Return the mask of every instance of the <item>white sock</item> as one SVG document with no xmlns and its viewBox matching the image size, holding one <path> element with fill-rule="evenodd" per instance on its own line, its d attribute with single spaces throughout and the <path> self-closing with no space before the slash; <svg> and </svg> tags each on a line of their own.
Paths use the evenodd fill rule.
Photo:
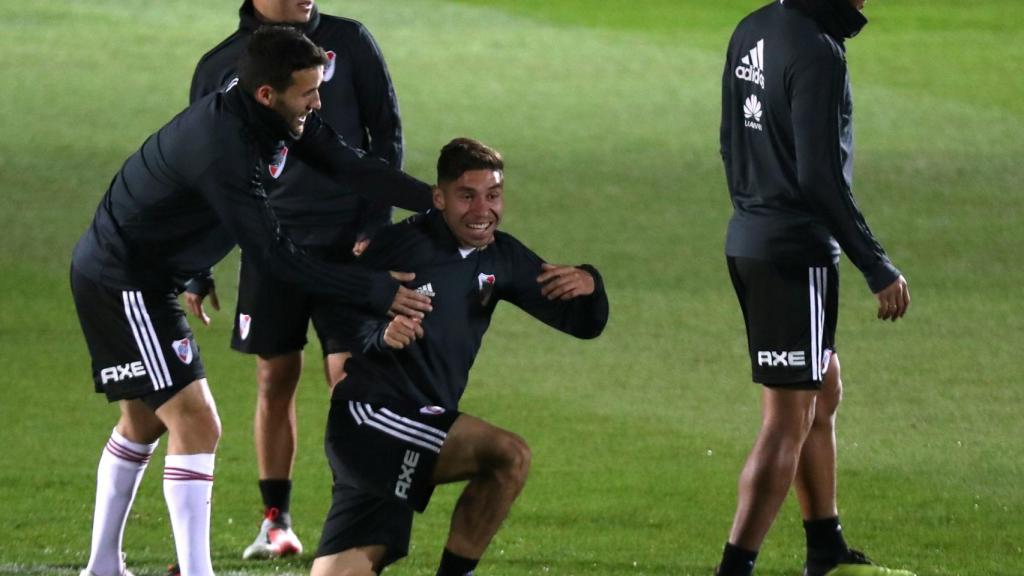
<svg viewBox="0 0 1024 576">
<path fill-rule="evenodd" d="M 128 514 L 151 455 L 158 445 L 158 441 L 150 445 L 134 443 L 124 438 L 114 429 L 101 456 L 97 471 L 96 495 L 90 558 L 87 569 L 97 576 L 120 576 L 122 572 L 122 540 Z"/>
<path fill-rule="evenodd" d="M 209 536 L 214 464 L 215 454 L 193 454 L 189 455 L 167 455 L 165 459 L 164 478 L 164 493 L 170 516 L 176 546 L 177 558 L 182 574 L 186 576 L 213 576 Z"/>
</svg>

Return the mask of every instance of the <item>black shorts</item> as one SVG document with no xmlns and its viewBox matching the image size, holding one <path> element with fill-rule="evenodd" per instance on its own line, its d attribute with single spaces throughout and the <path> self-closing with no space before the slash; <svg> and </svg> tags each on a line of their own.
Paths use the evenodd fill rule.
<svg viewBox="0 0 1024 576">
<path fill-rule="evenodd" d="M 347 342 L 327 316 L 318 313 L 317 297 L 309 294 L 297 284 L 284 281 L 269 273 L 265 273 L 256 265 L 252 263 L 243 250 L 239 274 L 238 296 L 231 347 L 240 352 L 270 357 L 302 350 L 307 342 L 308 324 L 312 318 L 324 355 L 348 351 Z M 349 245 L 347 255 L 340 249 L 306 249 L 312 256 L 336 263 L 348 263 L 353 259 Z"/>
<path fill-rule="evenodd" d="M 72 292 L 81 326 L 90 353 L 95 391 L 106 395 L 110 402 L 125 399 L 140 399 L 155 410 L 188 384 L 205 376 L 197 345 L 175 294 L 162 292 L 119 290 L 104 286 L 72 269 L 71 276 Z"/>
<path fill-rule="evenodd" d="M 837 266 L 833 264 L 821 266 L 793 265 L 740 257 L 727 257 L 729 271 L 745 320 L 753 380 L 769 387 L 819 390 L 835 346 L 835 336 L 838 317 L 839 279 Z"/>
<path fill-rule="evenodd" d="M 383 545 L 388 548 L 386 563 L 391 563 L 407 554 L 413 511 L 425 511 L 435 487 L 432 478 L 439 453 L 448 432 L 459 415 L 458 411 L 445 411 L 436 407 L 422 407 L 398 404 L 376 405 L 336 398 L 332 401 L 325 440 L 325 449 L 334 477 L 334 498 L 324 526 L 317 556 L 332 555 L 358 546 Z"/>
</svg>

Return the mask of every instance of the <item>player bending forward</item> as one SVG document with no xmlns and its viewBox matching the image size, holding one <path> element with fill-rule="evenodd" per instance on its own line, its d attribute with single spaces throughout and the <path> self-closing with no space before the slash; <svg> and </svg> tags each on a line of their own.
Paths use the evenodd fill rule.
<svg viewBox="0 0 1024 576">
<path fill-rule="evenodd" d="M 512 236 L 496 231 L 503 212 L 503 160 L 498 152 L 472 139 L 455 139 L 441 150 L 433 199 L 436 210 L 382 230 L 360 260 L 368 268 L 386 270 L 398 266 L 415 274 L 415 290 L 432 296 L 432 312 L 426 316 L 367 317 L 349 308 L 336 307 L 337 321 L 352 323 L 356 353 L 345 363 L 346 376 L 334 389 L 325 443 L 334 478 L 333 499 L 311 575 L 373 575 L 407 554 L 414 509 L 423 512 L 436 485 L 469 480 L 453 511 L 448 539 L 437 574 L 441 576 L 470 575 L 526 482 L 531 453 L 523 438 L 458 410 L 458 402 L 466 387 L 468 374 L 498 301 L 506 299 L 550 326 L 583 339 L 598 337 L 608 320 L 608 303 L 599 273 L 592 266 L 555 266 L 546 263 Z"/>
</svg>

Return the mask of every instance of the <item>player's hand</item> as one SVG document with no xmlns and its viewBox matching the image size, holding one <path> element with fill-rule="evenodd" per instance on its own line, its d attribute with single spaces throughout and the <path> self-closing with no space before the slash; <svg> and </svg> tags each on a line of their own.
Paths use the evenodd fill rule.
<svg viewBox="0 0 1024 576">
<path fill-rule="evenodd" d="M 417 339 L 422 337 L 424 333 L 420 318 L 412 318 L 402 315 L 397 315 L 391 321 L 385 330 L 383 338 L 386 345 L 393 349 L 403 349 Z"/>
<path fill-rule="evenodd" d="M 415 319 L 421 319 L 428 313 L 432 311 L 431 298 L 425 295 L 409 289 L 401 285 L 389 310 L 389 314 L 395 316 L 403 315 Z M 415 273 L 399 272 L 391 271 L 390 274 L 394 279 L 400 282 L 411 282 L 415 277 Z"/>
<path fill-rule="evenodd" d="M 580 268 L 542 263 L 542 274 L 537 278 L 537 282 L 541 284 L 541 294 L 549 300 L 567 300 L 581 296 L 593 294 L 595 287 L 593 275 Z"/>
<path fill-rule="evenodd" d="M 369 245 L 371 240 L 368 238 L 363 238 L 355 242 L 352 249 L 352 254 L 357 257 L 361 256 L 362 253 L 366 250 Z"/>
<path fill-rule="evenodd" d="M 878 319 L 895 321 L 905 315 L 910 304 L 910 297 L 908 284 L 902 274 L 898 279 L 876 294 L 879 303 L 879 307 L 877 315 Z"/>
<path fill-rule="evenodd" d="M 197 318 L 201 320 L 203 324 L 208 326 L 211 320 L 205 311 L 203 303 L 206 296 L 187 291 L 184 293 L 186 306 L 191 313 Z M 220 307 L 215 288 L 211 286 L 207 295 L 210 303 L 214 310 L 219 311 Z"/>
</svg>

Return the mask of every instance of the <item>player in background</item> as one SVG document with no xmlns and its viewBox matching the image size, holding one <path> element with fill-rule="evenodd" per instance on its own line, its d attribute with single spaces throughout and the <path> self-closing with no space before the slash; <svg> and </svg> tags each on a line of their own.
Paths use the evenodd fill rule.
<svg viewBox="0 0 1024 576">
<path fill-rule="evenodd" d="M 244 550 L 242 558 L 269 558 L 302 552 L 302 544 L 292 530 L 290 507 L 292 475 L 297 443 L 295 396 L 303 365 L 303 349 L 311 316 L 325 355 L 324 371 L 330 384 L 342 376 L 339 339 L 323 331 L 316 312 L 316 297 L 299 286 L 277 279 L 252 263 L 257 256 L 242 251 L 232 349 L 256 356 L 257 400 L 253 426 L 260 492 L 264 507 L 264 518 L 255 541 Z M 398 103 L 382 54 L 368 30 L 358 21 L 322 14 L 311 0 L 246 0 L 239 9 L 239 29 L 202 57 L 195 70 L 190 96 L 193 102 L 236 81 L 238 57 L 254 31 L 264 24 L 291 24 L 325 50 L 328 58 L 320 91 L 322 118 L 350 144 L 400 169 L 402 165 L 403 143 Z M 306 252 L 332 262 L 347 263 L 364 247 L 377 227 L 390 223 L 391 206 L 369 201 L 339 186 L 325 175 L 297 159 L 267 188 L 271 204 L 288 236 Z M 209 273 L 188 284 L 185 303 L 205 323 L 210 322 L 201 305 L 208 292 L 213 306 L 219 307 Z"/>
<path fill-rule="evenodd" d="M 497 230 L 503 214 L 504 164 L 498 152 L 472 139 L 456 139 L 444 147 L 438 161 L 438 183 L 433 195 L 435 210 L 381 230 L 359 261 L 373 271 L 402 265 L 417 275 L 409 286 L 432 297 L 433 312 L 422 318 L 359 315 L 349 307 L 337 307 L 337 322 L 350 323 L 357 338 L 345 367 L 348 376 L 334 388 L 325 444 L 335 481 L 332 501 L 312 570 L 312 576 L 369 576 L 407 554 L 414 511 L 424 511 L 436 485 L 468 481 L 455 507 L 438 576 L 465 576 L 471 574 L 525 483 L 531 459 L 530 449 L 521 437 L 458 410 L 459 401 L 467 385 L 469 371 L 498 302 L 505 299 L 550 326 L 580 338 L 596 338 L 603 330 L 608 318 L 608 303 L 600 275 L 592 266 L 557 266 L 548 264 L 513 237 Z"/>
<path fill-rule="evenodd" d="M 240 65 L 238 86 L 200 99 L 159 129 L 125 162 L 101 200 L 91 224 L 74 248 L 71 270 L 72 294 L 91 358 L 95 390 L 120 405 L 120 417 L 99 462 L 90 560 L 82 576 L 127 576 L 121 545 L 125 522 L 141 478 L 160 437 L 167 432 L 168 446 L 164 472 L 164 490 L 182 574 L 189 576 L 213 575 L 209 546 L 210 504 L 214 474 L 214 455 L 220 436 L 220 423 L 194 338 L 176 298 L 185 281 L 220 260 L 238 243 L 267 271 L 302 284 L 308 289 L 378 314 L 422 315 L 430 309 L 429 298 L 401 286 L 391 274 L 323 262 L 305 254 L 285 235 L 267 199 L 266 185 L 285 171 L 288 157 L 301 158 L 329 174 L 342 186 L 414 210 L 425 210 L 431 200 L 430 187 L 346 145 L 316 114 L 327 54 L 293 28 L 271 27 L 254 34 Z"/>
<path fill-rule="evenodd" d="M 910 300 L 907 282 L 872 235 L 852 196 L 852 107 L 844 42 L 864 27 L 863 0 L 778 0 L 752 13 L 739 24 L 730 41 L 723 79 L 721 149 L 734 212 L 728 226 L 726 249 L 729 270 L 745 321 L 754 382 L 762 383 L 762 428 L 740 476 L 737 509 L 717 573 L 721 576 L 750 576 L 760 547 L 791 486 L 795 488 L 804 522 L 807 546 L 804 576 L 910 575 L 872 565 L 864 555 L 847 547 L 839 520 L 836 493 L 836 416 L 842 389 L 835 339 L 838 308 L 838 261 L 841 248 L 863 274 L 878 303 L 877 318 L 894 321 L 905 316 Z"/>
</svg>

